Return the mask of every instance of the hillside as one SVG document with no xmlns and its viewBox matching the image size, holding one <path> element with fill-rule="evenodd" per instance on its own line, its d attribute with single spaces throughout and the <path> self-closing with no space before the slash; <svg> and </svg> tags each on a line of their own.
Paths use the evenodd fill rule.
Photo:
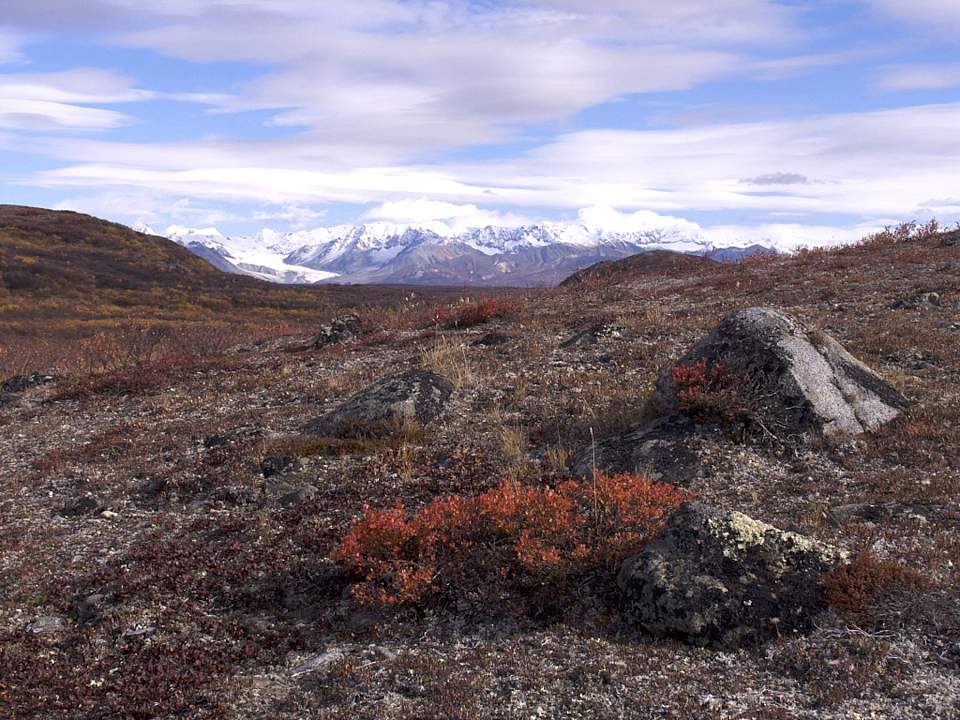
<svg viewBox="0 0 960 720">
<path fill-rule="evenodd" d="M 282 317 L 286 320 L 317 316 L 334 308 L 368 302 L 395 301 L 408 293 L 408 289 L 381 287 L 285 287 L 222 271 L 170 240 L 133 231 L 127 227 L 77 213 L 0 205 L 0 319 L 7 320 L 44 316 L 94 319 L 98 318 L 153 317 L 168 319 L 260 319 Z"/>
<path fill-rule="evenodd" d="M 577 271 L 559 283 L 561 287 L 570 287 L 587 283 L 597 283 L 612 284 L 653 275 L 691 275 L 697 273 L 708 273 L 717 269 L 717 262 L 704 256 L 683 254 L 667 250 L 652 250 L 612 261 L 603 261 Z"/>
<path fill-rule="evenodd" d="M 129 344 L 102 348 L 96 367 L 33 365 L 0 394 L 0 716 L 47 718 L 454 718 L 893 719 L 957 718 L 960 676 L 960 247 L 953 235 L 908 225 L 851 247 L 673 271 L 608 274 L 567 287 L 440 306 L 415 300 L 361 309 L 360 317 L 290 334 L 272 332 L 196 352 L 188 363 L 129 352 Z M 781 541 L 801 558 L 818 548 L 838 566 L 827 572 L 801 566 L 796 592 L 754 597 L 729 611 L 746 616 L 809 600 L 816 614 L 773 616 L 759 640 L 728 645 L 634 623 L 616 579 L 625 557 L 666 548 L 662 529 L 683 514 L 673 506 L 691 495 L 717 513 L 744 512 L 731 527 L 749 538 L 721 561 L 733 578 L 723 587 L 707 576 L 686 578 L 727 609 L 725 597 L 764 589 L 771 578 L 740 573 L 743 553 L 775 558 Z M 769 317 L 790 316 L 821 367 L 830 355 L 843 382 L 825 388 L 838 403 L 874 402 L 847 420 L 866 432 L 803 436 L 797 397 L 789 396 L 784 417 L 765 415 L 790 367 L 756 361 L 755 386 L 715 365 L 673 365 L 735 311 L 760 307 Z M 371 384 L 407 371 L 404 382 L 421 384 L 404 423 L 352 422 L 372 405 L 346 400 Z M 626 478 L 580 479 L 577 468 L 605 467 L 617 442 L 633 464 Z M 683 404 L 681 417 L 661 414 L 665 378 L 685 388 L 666 399 Z M 173 251 L 160 256 L 202 280 L 208 269 Z M 8 287 L 4 301 L 20 306 L 36 297 Z M 726 621 L 706 614 L 679 618 L 693 626 Z M 374 389 L 396 401 L 396 378 Z M 3 235 L 37 251 L 21 229 Z M 674 263 L 668 255 L 633 261 Z M 114 231 L 125 242 L 153 242 Z M 101 292 L 83 273 L 84 291 Z M 261 287 L 238 277 L 236 288 Z"/>
</svg>

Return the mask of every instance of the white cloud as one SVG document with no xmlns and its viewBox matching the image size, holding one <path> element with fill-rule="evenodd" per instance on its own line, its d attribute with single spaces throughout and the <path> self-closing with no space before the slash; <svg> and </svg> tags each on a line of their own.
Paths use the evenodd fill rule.
<svg viewBox="0 0 960 720">
<path fill-rule="evenodd" d="M 144 98 L 148 94 L 134 88 L 126 76 L 97 69 L 81 68 L 57 73 L 28 73 L 0 74 L 0 127 L 33 131 L 73 129 L 84 130 L 105 130 L 130 124 L 135 121 L 128 115 L 113 110 L 86 106 L 130 102 Z"/>
<path fill-rule="evenodd" d="M 113 111 L 63 103 L 26 99 L 8 98 L 0 95 L 0 127 L 11 129 L 35 131 L 44 131 L 64 129 L 101 130 L 119 127 L 132 123 L 132 118 L 122 113 Z"/>
<path fill-rule="evenodd" d="M 871 222 L 848 226 L 828 226 L 812 224 L 788 223 L 771 223 L 752 226 L 736 225 L 717 225 L 706 229 L 703 235 L 717 246 L 745 246 L 751 244 L 757 244 L 785 251 L 791 251 L 801 248 L 831 247 L 856 242 L 871 234 L 883 229 L 885 223 Z"/>
<path fill-rule="evenodd" d="M 303 229 L 322 220 L 327 214 L 327 210 L 315 210 L 310 208 L 291 205 L 285 205 L 279 208 L 255 211 L 252 219 L 259 222 L 266 222 L 279 220 L 288 223 L 296 229 Z"/>
<path fill-rule="evenodd" d="M 882 68 L 877 84 L 880 89 L 890 91 L 938 90 L 960 86 L 960 63 L 931 63 L 890 66 Z"/>
<path fill-rule="evenodd" d="M 769 0 L 682 0 L 667 7 L 625 2 L 455 3 L 385 0 L 332 4 L 294 0 L 206 3 L 198 1 L 163 5 L 166 15 L 147 29 L 123 33 L 119 41 L 194 61 L 245 60 L 271 67 L 221 107 L 224 111 L 263 109 L 276 111 L 272 124 L 299 128 L 316 143 L 339 146 L 341 159 L 371 163 L 408 161 L 435 150 L 502 141 L 518 135 L 521 124 L 568 119 L 580 110 L 633 94 L 683 89 L 748 68 L 748 61 L 731 45 L 784 41 L 795 34 L 791 25 L 795 12 Z"/>
<path fill-rule="evenodd" d="M 479 227 L 494 226 L 517 226 L 534 222 L 534 218 L 512 213 L 504 213 L 496 210 L 482 209 L 474 204 L 459 204 L 420 198 L 386 202 L 366 212 L 362 218 L 363 221 L 383 221 L 400 224 L 423 225 L 441 223 L 452 231 L 457 232 Z"/>
<path fill-rule="evenodd" d="M 633 212 L 621 212 L 608 206 L 593 206 L 580 209 L 578 215 L 580 222 L 586 226 L 621 232 L 647 232 L 656 230 L 680 233 L 686 235 L 698 235 L 703 229 L 697 224 L 681 218 L 663 215 L 647 210 L 641 210 Z"/>
<path fill-rule="evenodd" d="M 0 28 L 0 65 L 19 62 L 23 59 L 21 52 L 22 39 L 15 35 Z"/>
<path fill-rule="evenodd" d="M 960 30 L 960 4 L 955 0 L 874 0 L 870 5 L 894 17 L 913 24 L 924 26 L 936 34 L 955 37 Z"/>
<path fill-rule="evenodd" d="M 179 195 L 299 205 L 328 202 L 375 203 L 418 201 L 419 205 L 390 207 L 434 210 L 441 206 L 423 206 L 423 199 L 476 206 L 569 209 L 597 206 L 664 212 L 752 210 L 764 212 L 839 213 L 860 216 L 910 216 L 927 198 L 944 196 L 944 190 L 960 186 L 960 147 L 956 142 L 956 128 L 960 126 L 960 103 L 750 123 L 726 123 L 668 130 L 587 130 L 567 133 L 523 155 L 483 162 L 356 167 L 343 167 L 322 159 L 327 148 L 302 138 L 282 144 L 206 142 L 146 146 L 74 140 L 39 140 L 32 150 L 72 161 L 70 166 L 36 175 L 33 181 L 47 185 L 142 187 Z M 758 186 L 746 178 L 774 177 L 785 171 L 817 182 Z"/>
</svg>

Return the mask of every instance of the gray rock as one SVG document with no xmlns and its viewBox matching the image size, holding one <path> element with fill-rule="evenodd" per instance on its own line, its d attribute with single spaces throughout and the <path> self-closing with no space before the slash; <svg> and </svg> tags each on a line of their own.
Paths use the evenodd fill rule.
<svg viewBox="0 0 960 720">
<path fill-rule="evenodd" d="M 334 318 L 329 324 L 322 326 L 311 344 L 315 348 L 321 348 L 328 345 L 346 343 L 359 337 L 362 333 L 362 324 L 358 315 L 345 315 Z"/>
<path fill-rule="evenodd" d="M 0 383 L 0 393 L 11 394 L 22 392 L 33 387 L 47 384 L 55 381 L 55 376 L 35 372 L 28 375 L 18 375 L 9 378 Z"/>
<path fill-rule="evenodd" d="M 412 370 L 405 373 L 383 379 L 357 394 L 332 411 L 308 424 L 304 429 L 306 434 L 344 438 L 376 438 L 389 436 L 410 425 L 425 426 L 437 418 L 446 406 L 454 390 L 453 384 L 447 379 L 433 372 L 422 370 Z"/>
<path fill-rule="evenodd" d="M 290 507 L 302 504 L 311 500 L 317 496 L 317 490 L 313 485 L 305 484 L 289 491 L 281 495 L 278 499 L 277 503 L 283 507 Z"/>
<path fill-rule="evenodd" d="M 940 295 L 935 292 L 925 292 L 912 297 L 899 299 L 891 303 L 888 307 L 892 309 L 904 309 L 913 310 L 922 309 L 930 307 L 942 307 L 942 300 Z"/>
<path fill-rule="evenodd" d="M 40 616 L 31 620 L 27 627 L 30 632 L 40 635 L 54 634 L 60 632 L 66 627 L 62 617 L 50 615 L 48 616 Z"/>
<path fill-rule="evenodd" d="M 511 336 L 502 333 L 494 332 L 486 334 L 480 338 L 471 343 L 471 347 L 490 347 L 499 346 L 507 343 L 513 339 Z"/>
<path fill-rule="evenodd" d="M 727 317 L 703 340 L 696 345 L 675 365 L 663 372 L 650 402 L 658 413 L 667 415 L 682 412 L 672 372 L 677 365 L 689 366 L 704 358 L 709 368 L 721 368 L 727 384 L 731 385 L 748 407 L 750 415 L 770 433 L 780 438 L 813 435 L 825 437 L 842 437 L 875 430 L 907 408 L 909 403 L 901 394 L 848 352 L 835 340 L 825 333 L 807 328 L 799 321 L 773 309 L 758 307 L 739 311 Z"/>
<path fill-rule="evenodd" d="M 612 339 L 616 340 L 629 338 L 631 334 L 631 330 L 625 326 L 614 324 L 598 324 L 576 334 L 561 344 L 560 348 L 566 348 L 589 345 L 595 345 L 605 340 Z"/>
<path fill-rule="evenodd" d="M 690 420 L 678 415 L 658 419 L 625 434 L 597 441 L 595 445 L 588 446 L 575 457 L 571 464 L 571 472 L 578 477 L 592 477 L 594 469 L 607 473 L 618 473 L 623 472 L 643 474 L 653 480 L 686 486 L 700 464 L 700 458 L 690 449 L 689 436 L 695 430 Z"/>
<path fill-rule="evenodd" d="M 77 610 L 77 621 L 81 624 L 96 624 L 103 618 L 105 611 L 105 596 L 99 593 L 90 595 L 83 599 L 79 604 Z"/>
<path fill-rule="evenodd" d="M 960 246 L 960 229 L 944 234 L 940 243 L 941 247 L 955 247 Z"/>
<path fill-rule="evenodd" d="M 624 562 L 617 581 L 623 592 L 625 617 L 657 636 L 676 637 L 696 645 L 710 645 L 731 648 L 757 644 L 771 638 L 809 629 L 815 616 L 826 608 L 820 578 L 825 571 L 847 560 L 846 552 L 796 533 L 783 531 L 737 512 L 726 512 L 694 502 L 684 503 L 672 517 L 662 537 L 648 545 L 642 553 Z"/>
<path fill-rule="evenodd" d="M 952 524 L 960 524 L 960 508 L 924 501 L 905 502 L 895 501 L 879 501 L 849 504 L 832 507 L 828 512 L 828 518 L 837 525 L 856 520 L 871 523 L 889 522 L 900 517 L 904 517 L 922 522 L 934 521 Z"/>
<path fill-rule="evenodd" d="M 261 473 L 265 479 L 277 475 L 290 471 L 296 471 L 300 470 L 302 466 L 299 458 L 292 456 L 268 456 L 263 459 L 260 464 Z"/>
<path fill-rule="evenodd" d="M 60 514 L 66 517 L 77 517 L 85 515 L 97 513 L 101 510 L 101 506 L 96 498 L 89 496 L 84 496 L 67 501 L 60 513 Z"/>
</svg>

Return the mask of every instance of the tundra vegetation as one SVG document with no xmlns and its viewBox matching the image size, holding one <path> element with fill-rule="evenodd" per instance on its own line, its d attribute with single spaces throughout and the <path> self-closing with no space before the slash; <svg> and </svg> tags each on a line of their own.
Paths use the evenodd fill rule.
<svg viewBox="0 0 960 720">
<path fill-rule="evenodd" d="M 960 715 L 960 247 L 936 225 L 895 227 L 850 247 L 755 257 L 736 265 L 632 260 L 625 269 L 606 267 L 559 288 L 528 292 L 274 286 L 216 273 L 181 249 L 81 215 L 7 210 L 0 214 L 0 638 L 0 717 L 23 718 L 604 718 L 922 718 Z M 710 506 L 754 540 L 775 530 L 784 547 L 818 547 L 837 562 L 814 578 L 823 606 L 806 621 L 731 647 L 702 646 L 634 622 L 616 580 L 625 560 L 664 546 L 661 535 L 679 508 Z M 910 402 L 871 432 L 778 443 L 757 428 L 758 391 L 730 363 L 678 362 L 724 318 L 747 307 L 771 307 L 834 339 Z M 414 401 L 390 395 L 390 428 L 328 436 L 304 431 L 385 378 L 414 370 L 443 374 L 453 390 L 422 424 Z M 691 470 L 667 477 L 652 453 L 649 466 L 604 473 L 602 443 L 658 421 L 653 398 L 663 377 L 672 381 L 685 435 L 670 440 L 697 459 Z M 572 344 L 566 341 L 594 327 L 616 327 Z M 348 315 L 351 333 L 330 333 Z"/>
</svg>

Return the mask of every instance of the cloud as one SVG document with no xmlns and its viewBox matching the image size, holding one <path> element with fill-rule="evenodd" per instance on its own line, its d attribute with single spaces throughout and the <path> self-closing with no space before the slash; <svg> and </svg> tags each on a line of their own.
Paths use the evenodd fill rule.
<svg viewBox="0 0 960 720">
<path fill-rule="evenodd" d="M 787 185 L 806 184 L 811 181 L 804 175 L 796 173 L 777 172 L 758 176 L 753 178 L 745 179 L 742 182 L 754 185 Z"/>
<path fill-rule="evenodd" d="M 888 91 L 905 91 L 938 90 L 960 86 L 960 63 L 929 63 L 888 66 L 881 69 L 877 84 L 880 89 Z"/>
<path fill-rule="evenodd" d="M 435 152 L 462 146 L 497 143 L 522 136 L 526 124 L 565 121 L 582 110 L 636 94 L 680 90 L 746 70 L 750 64 L 737 46 L 786 42 L 795 35 L 795 11 L 768 0 L 682 0 L 657 9 L 647 3 L 528 0 L 522 3 L 448 3 L 420 1 L 372 0 L 347 4 L 255 0 L 213 3 L 183 0 L 161 4 L 162 12 L 141 28 L 117 33 L 113 40 L 195 62 L 242 61 L 263 65 L 265 72 L 220 106 L 223 111 L 265 110 L 275 112 L 270 124 L 302 133 L 315 143 L 341 147 L 341 161 L 376 163 L 407 162 Z M 150 7 L 138 5 L 138 12 L 151 13 Z"/>
<path fill-rule="evenodd" d="M 32 131 L 65 130 L 106 130 L 136 123 L 135 117 L 110 109 L 87 107 L 93 105 L 108 105 L 149 101 L 161 99 L 203 104 L 222 104 L 230 101 L 230 96 L 222 94 L 182 93 L 160 93 L 137 88 L 128 76 L 95 68 L 78 68 L 65 71 L 48 73 L 12 73 L 0 74 L 0 127 Z"/>
<path fill-rule="evenodd" d="M 459 232 L 474 228 L 490 226 L 517 226 L 536 222 L 533 218 L 522 215 L 481 208 L 474 204 L 459 204 L 422 198 L 385 202 L 366 212 L 361 219 L 365 221 L 383 221 L 400 224 L 425 225 L 440 223 L 453 232 Z"/>
<path fill-rule="evenodd" d="M 123 221 L 129 224 L 155 224 L 165 222 L 180 222 L 193 225 L 214 225 L 220 223 L 245 221 L 244 216 L 218 208 L 199 205 L 191 198 L 170 196 L 143 189 L 107 191 L 69 197 L 53 206 L 58 210 L 69 210 Z"/>
<path fill-rule="evenodd" d="M 23 58 L 21 52 L 22 38 L 0 28 L 0 65 L 20 62 Z"/>
<path fill-rule="evenodd" d="M 588 208 L 583 208 L 578 211 L 578 219 L 585 226 L 620 232 L 642 232 L 661 231 L 689 236 L 696 236 L 702 232 L 702 228 L 697 224 L 681 218 L 662 215 L 646 210 L 631 212 L 622 212 L 607 206 L 593 206 Z"/>
<path fill-rule="evenodd" d="M 594 206 L 673 213 L 696 211 L 742 211 L 849 214 L 854 216 L 909 215 L 923 201 L 960 184 L 960 152 L 955 137 L 960 121 L 960 102 L 880 111 L 826 115 L 750 123 L 725 123 L 664 130 L 587 130 L 567 132 L 521 155 L 484 161 L 384 166 L 346 167 L 321 160 L 327 148 L 302 138 L 276 143 L 200 142 L 158 145 L 114 144 L 110 142 L 42 139 L 32 147 L 33 151 L 67 159 L 67 166 L 35 175 L 31 181 L 48 186 L 110 186 L 152 188 L 178 195 L 299 205 L 330 202 L 377 203 L 432 200 L 478 207 L 576 209 Z M 771 192 L 760 192 L 742 177 L 777 179 L 777 168 L 790 168 L 790 175 L 817 178 L 817 182 L 771 185 Z"/>
<path fill-rule="evenodd" d="M 785 251 L 791 251 L 802 248 L 834 247 L 840 245 L 853 243 L 883 229 L 884 223 L 870 222 L 847 226 L 829 226 L 813 224 L 787 223 L 775 223 L 752 226 L 734 225 L 716 225 L 705 230 L 704 236 L 717 246 L 742 246 L 757 244 Z"/>
<path fill-rule="evenodd" d="M 310 208 L 291 205 L 286 205 L 277 208 L 255 211 L 252 220 L 259 222 L 282 221 L 297 229 L 301 229 L 317 223 L 327 216 L 327 210 L 315 210 Z"/>
<path fill-rule="evenodd" d="M 960 29 L 960 4 L 953 0 L 874 0 L 869 5 L 895 18 L 900 19 L 912 24 L 923 26 L 935 34 L 942 35 L 955 38 Z"/>
<path fill-rule="evenodd" d="M 28 73 L 0 74 L 0 127 L 19 130 L 42 131 L 71 129 L 82 130 L 105 130 L 132 124 L 135 120 L 129 115 L 113 110 L 86 106 L 130 102 L 143 99 L 146 94 L 133 88 L 128 77 L 111 72 L 84 68 L 55 73 Z"/>
</svg>

